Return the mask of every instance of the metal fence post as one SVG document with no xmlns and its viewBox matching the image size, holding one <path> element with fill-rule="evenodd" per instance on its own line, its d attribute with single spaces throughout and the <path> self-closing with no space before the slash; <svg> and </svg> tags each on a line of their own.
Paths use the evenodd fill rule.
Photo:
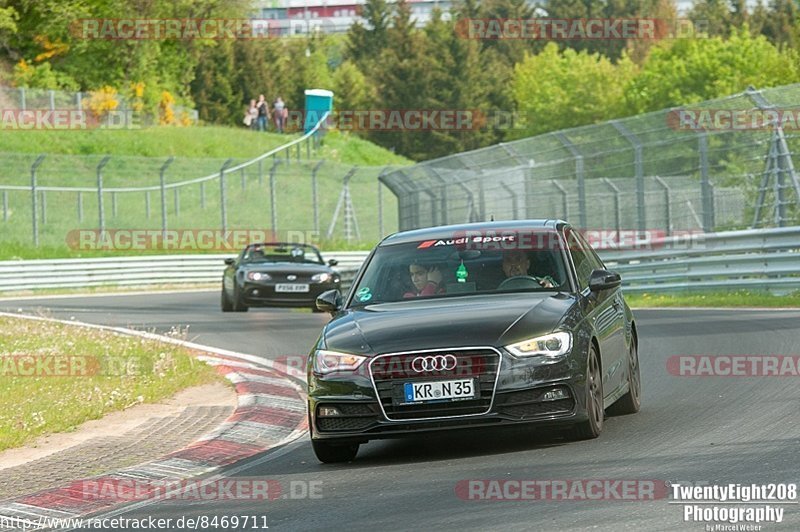
<svg viewBox="0 0 800 532">
<path fill-rule="evenodd" d="M 204 181 L 200 183 L 200 203 L 201 209 L 205 209 L 206 205 L 205 200 L 205 183 Z"/>
<path fill-rule="evenodd" d="M 26 109 L 26 94 L 24 86 L 19 88 L 20 98 L 20 109 L 23 111 L 27 110 Z"/>
<path fill-rule="evenodd" d="M 180 211 L 180 197 L 179 193 L 180 191 L 179 187 L 175 187 L 174 190 L 174 210 L 175 216 L 178 216 Z"/>
<path fill-rule="evenodd" d="M 643 167 L 642 146 L 638 138 L 626 128 L 623 124 L 613 119 L 610 123 L 619 133 L 625 137 L 634 149 L 634 172 L 636 180 L 637 214 L 638 230 L 645 231 L 647 227 L 646 217 L 645 194 L 645 186 L 643 172 Z"/>
<path fill-rule="evenodd" d="M 37 157 L 31 168 L 31 184 L 32 206 L 32 220 L 33 238 L 35 247 L 39 247 L 38 220 L 38 209 L 37 186 L 37 170 L 45 158 L 44 154 Z M 24 89 L 21 88 L 23 96 L 23 103 L 24 101 Z"/>
<path fill-rule="evenodd" d="M 271 229 L 274 234 L 277 230 L 277 221 L 276 198 L 275 186 L 276 180 L 275 176 L 277 167 L 282 162 L 280 159 L 276 159 L 269 171 L 270 200 L 271 222 Z"/>
<path fill-rule="evenodd" d="M 49 107 L 51 111 L 55 111 L 55 91 L 51 89 L 50 91 L 49 89 Z"/>
<path fill-rule="evenodd" d="M 77 194 L 77 205 L 78 221 L 81 222 L 83 221 L 83 199 L 82 192 L 79 191 Z"/>
<path fill-rule="evenodd" d="M 569 216 L 568 195 L 567 190 L 556 181 L 551 179 L 551 182 L 559 191 L 562 197 L 562 208 L 563 212 L 564 220 L 569 220 Z"/>
<path fill-rule="evenodd" d="M 714 203 L 713 188 L 709 178 L 708 147 L 707 136 L 705 132 L 700 132 L 698 136 L 698 146 L 701 181 L 701 191 L 703 211 L 703 231 L 708 233 L 714 231 L 715 221 L 715 208 Z"/>
<path fill-rule="evenodd" d="M 145 191 L 145 202 L 146 218 L 150 220 L 151 214 L 150 191 Z"/>
<path fill-rule="evenodd" d="M 100 238 L 102 242 L 105 237 L 105 216 L 103 198 L 103 180 L 102 171 L 104 167 L 110 160 L 110 156 L 105 156 L 98 165 L 96 170 L 97 178 L 98 209 Z"/>
<path fill-rule="evenodd" d="M 161 167 L 159 172 L 160 182 L 161 217 L 162 219 L 162 243 L 165 238 L 166 240 L 167 222 L 166 190 L 165 175 L 168 168 L 175 158 L 170 156 Z"/>
<path fill-rule="evenodd" d="M 233 160 L 230 158 L 225 161 L 220 169 L 220 197 L 221 219 L 221 228 L 224 233 L 227 229 L 227 217 L 226 206 L 225 183 L 225 170 L 232 164 Z"/>
<path fill-rule="evenodd" d="M 585 187 L 584 162 L 583 156 L 574 144 L 568 139 L 564 133 L 556 133 L 556 136 L 559 140 L 572 155 L 575 160 L 575 171 L 577 182 L 578 194 L 579 226 L 585 229 L 587 226 L 587 213 Z"/>
<path fill-rule="evenodd" d="M 8 191 L 4 189 L 3 194 L 3 221 L 6 222 L 8 221 Z"/>
<path fill-rule="evenodd" d="M 113 192 L 111 193 L 112 205 L 112 218 L 116 218 L 117 216 L 117 192 Z"/>
<path fill-rule="evenodd" d="M 607 178 L 602 178 L 602 180 L 612 191 L 614 195 L 614 201 L 615 227 L 617 234 L 617 239 L 621 239 L 621 218 L 620 203 L 619 199 L 620 193 L 619 189 Z"/>
<path fill-rule="evenodd" d="M 313 225 L 315 233 L 319 233 L 319 210 L 317 190 L 317 174 L 320 168 L 325 161 L 324 159 L 318 162 L 313 168 L 311 177 L 312 185 L 312 197 L 313 219 Z"/>
<path fill-rule="evenodd" d="M 259 186 L 263 186 L 263 159 L 258 160 L 258 180 Z"/>
<path fill-rule="evenodd" d="M 508 193 L 511 200 L 512 208 L 512 214 L 515 220 L 519 218 L 518 210 L 518 199 L 517 195 L 506 183 L 501 181 L 500 186 Z"/>
<path fill-rule="evenodd" d="M 655 181 L 663 188 L 664 194 L 665 215 L 666 235 L 671 237 L 672 231 L 671 206 L 670 200 L 671 194 L 670 188 L 668 185 L 663 179 L 658 176 L 654 176 Z"/>
<path fill-rule="evenodd" d="M 241 183 L 241 187 L 242 191 L 246 190 L 246 178 L 245 169 L 243 166 L 240 171 Z"/>
</svg>

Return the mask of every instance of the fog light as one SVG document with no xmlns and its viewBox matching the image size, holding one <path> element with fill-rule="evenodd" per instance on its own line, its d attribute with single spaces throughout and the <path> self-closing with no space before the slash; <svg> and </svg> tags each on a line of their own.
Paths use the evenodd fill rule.
<svg viewBox="0 0 800 532">
<path fill-rule="evenodd" d="M 252 293 L 252 295 L 257 296 L 259 295 L 259 291 L 257 290 L 253 290 Z"/>
<path fill-rule="evenodd" d="M 567 390 L 563 388 L 555 388 L 544 393 L 541 397 L 540 401 L 554 401 L 569 398 L 569 394 Z"/>
<path fill-rule="evenodd" d="M 326 406 L 320 406 L 318 412 L 318 417 L 337 417 L 342 415 L 340 411 L 336 407 Z"/>
</svg>

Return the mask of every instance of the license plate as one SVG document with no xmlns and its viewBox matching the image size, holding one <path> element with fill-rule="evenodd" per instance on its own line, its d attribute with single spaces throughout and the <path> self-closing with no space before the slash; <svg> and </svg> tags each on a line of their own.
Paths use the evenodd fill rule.
<svg viewBox="0 0 800 532">
<path fill-rule="evenodd" d="M 429 401 L 448 400 L 471 399 L 476 397 L 476 388 L 474 379 L 462 379 L 460 380 L 436 381 L 424 382 L 404 383 L 404 399 L 406 403 L 412 403 Z"/>
<path fill-rule="evenodd" d="M 297 292 L 306 293 L 304 292 L 309 292 L 309 284 L 298 284 L 276 284 L 275 289 L 276 292 L 288 292 L 292 293 Z"/>
</svg>

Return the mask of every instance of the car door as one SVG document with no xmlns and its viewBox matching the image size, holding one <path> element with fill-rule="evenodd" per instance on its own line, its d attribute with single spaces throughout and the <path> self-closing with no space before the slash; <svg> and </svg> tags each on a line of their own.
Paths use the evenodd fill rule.
<svg viewBox="0 0 800 532">
<path fill-rule="evenodd" d="M 598 339 L 603 373 L 604 395 L 609 396 L 621 385 L 623 376 L 624 348 L 624 323 L 620 321 L 618 296 L 619 290 L 608 290 L 600 292 L 590 292 L 589 281 L 592 271 L 604 267 L 599 259 L 575 230 L 567 228 L 565 234 L 576 274 L 579 291 L 586 304 L 587 319 L 593 328 Z"/>
</svg>

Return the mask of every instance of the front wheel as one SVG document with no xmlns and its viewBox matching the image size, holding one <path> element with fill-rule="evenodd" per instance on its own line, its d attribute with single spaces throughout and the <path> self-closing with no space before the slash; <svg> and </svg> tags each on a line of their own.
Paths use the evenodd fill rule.
<svg viewBox="0 0 800 532">
<path fill-rule="evenodd" d="M 319 461 L 325 463 L 336 463 L 349 462 L 355 459 L 359 448 L 359 443 L 335 444 L 324 441 L 312 439 L 312 446 L 315 454 Z"/>
<path fill-rule="evenodd" d="M 242 297 L 239 289 L 237 285 L 234 285 L 234 289 L 232 307 L 233 312 L 248 312 L 248 306 L 242 301 Z"/>
<path fill-rule="evenodd" d="M 225 290 L 223 285 L 221 292 L 221 312 L 229 312 L 233 311 L 233 306 Z"/>
<path fill-rule="evenodd" d="M 629 391 L 617 401 L 609 408 L 609 413 L 615 415 L 623 415 L 634 414 L 639 412 L 641 404 L 641 382 L 637 343 L 634 336 L 631 341 L 631 348 L 629 349 L 628 366 L 628 375 Z"/>
<path fill-rule="evenodd" d="M 585 406 L 589 419 L 581 423 L 576 424 L 572 429 L 571 436 L 575 439 L 581 440 L 597 438 L 602 431 L 604 422 L 604 402 L 602 377 L 596 348 L 592 343 L 590 350 L 587 364 L 586 389 L 586 404 Z"/>
</svg>

